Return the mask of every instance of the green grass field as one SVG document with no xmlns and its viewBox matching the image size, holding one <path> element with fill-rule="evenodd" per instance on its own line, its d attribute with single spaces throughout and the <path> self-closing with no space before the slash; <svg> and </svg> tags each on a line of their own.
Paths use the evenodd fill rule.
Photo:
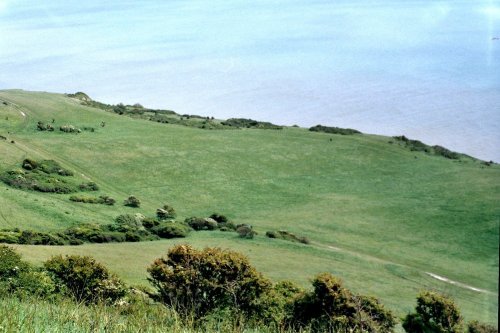
<svg viewBox="0 0 500 333">
<path fill-rule="evenodd" d="M 174 206 L 180 219 L 191 216 L 207 216 L 214 212 L 225 214 L 236 223 L 249 223 L 261 234 L 253 240 L 241 240 L 234 233 L 208 232 L 192 233 L 187 239 L 138 243 L 89 244 L 74 247 L 18 246 L 19 251 L 30 261 L 41 262 L 54 254 L 73 253 L 93 255 L 131 283 L 146 284 L 146 267 L 175 243 L 187 242 L 197 246 L 219 246 L 244 252 L 256 267 L 272 279 L 290 279 L 305 285 L 316 272 L 329 271 L 342 277 L 352 290 L 376 296 L 401 316 L 413 307 L 418 290 L 432 288 L 453 295 L 467 319 L 497 323 L 500 169 L 499 165 L 485 166 L 475 159 L 463 158 L 459 161 L 408 150 L 394 143 L 390 145 L 391 138 L 366 134 L 346 136 L 310 132 L 300 128 L 285 128 L 281 130 L 206 130 L 135 119 L 80 105 L 78 101 L 60 94 L 38 93 L 10 90 L 0 92 L 0 134 L 8 139 L 0 141 L 0 171 L 18 167 L 23 158 L 54 159 L 83 181 L 93 180 L 101 187 L 99 194 L 109 195 L 118 201 L 115 206 L 81 204 L 69 201 L 69 195 L 19 191 L 0 183 L 0 228 L 28 228 L 38 230 L 56 230 L 84 222 L 110 223 L 118 214 L 139 212 L 151 216 L 164 202 Z M 36 131 L 37 121 L 51 123 L 53 118 L 55 127 L 67 124 L 94 127 L 97 131 L 76 134 Z M 284 229 L 313 240 L 310 246 L 265 238 L 265 231 Z M 426 271 L 484 290 L 479 292 L 432 278 Z M 140 209 L 125 207 L 120 204 L 131 193 L 143 201 Z"/>
</svg>

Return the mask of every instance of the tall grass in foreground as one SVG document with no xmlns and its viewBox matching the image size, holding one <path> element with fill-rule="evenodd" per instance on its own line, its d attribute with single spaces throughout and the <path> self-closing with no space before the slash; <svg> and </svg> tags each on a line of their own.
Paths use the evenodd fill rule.
<svg viewBox="0 0 500 333">
<path fill-rule="evenodd" d="M 80 332 L 84 333 L 95 332 L 161 332 L 184 333 L 227 332 L 247 333 L 260 332 L 264 333 L 279 332 L 287 332 L 275 328 L 262 326 L 250 328 L 231 318 L 210 318 L 196 325 L 194 321 L 182 320 L 176 312 L 162 305 L 156 305 L 140 303 L 118 306 L 94 305 L 88 306 L 75 303 L 69 300 L 50 301 L 37 299 L 20 300 L 14 297 L 0 299 L 0 332 L 48 332 L 55 333 Z"/>
</svg>

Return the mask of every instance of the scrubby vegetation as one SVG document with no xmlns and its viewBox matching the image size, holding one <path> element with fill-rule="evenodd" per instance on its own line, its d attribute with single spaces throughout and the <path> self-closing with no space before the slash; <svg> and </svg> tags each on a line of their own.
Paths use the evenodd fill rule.
<svg viewBox="0 0 500 333">
<path fill-rule="evenodd" d="M 70 227 L 62 231 L 46 232 L 41 232 L 29 230 L 21 230 L 18 228 L 0 230 L 0 243 L 15 244 L 44 245 L 80 245 L 84 243 L 138 242 L 143 241 L 157 240 L 161 238 L 179 238 L 186 237 L 192 229 L 187 222 L 180 222 L 174 221 L 172 216 L 169 218 L 148 218 L 141 214 L 123 214 L 116 217 L 114 223 L 107 224 L 84 223 Z M 111 198 L 104 196 L 98 198 L 76 197 L 72 196 L 69 200 L 91 203 L 111 204 Z M 168 210 L 171 214 L 175 214 L 174 208 L 165 204 L 161 210 Z"/>
<path fill-rule="evenodd" d="M 82 92 L 78 92 L 74 94 L 67 94 L 66 96 L 79 100 L 82 105 L 89 106 L 118 114 L 165 124 L 173 124 L 202 129 L 214 130 L 219 129 L 233 129 L 244 128 L 267 129 L 282 129 L 282 127 L 268 122 L 263 122 L 250 119 L 238 118 L 231 118 L 224 121 L 215 120 L 214 117 L 195 115 L 183 114 L 181 115 L 171 110 L 150 109 L 145 107 L 138 103 L 131 105 L 126 105 L 122 103 L 115 105 L 107 104 L 92 100 L 88 95 Z"/>
<path fill-rule="evenodd" d="M 273 124 L 269 122 L 262 122 L 250 119 L 238 118 L 230 118 L 220 123 L 223 125 L 232 127 L 237 128 L 246 128 L 269 129 L 281 129 L 284 127 L 277 125 Z"/>
<path fill-rule="evenodd" d="M 141 203 L 139 199 L 132 195 L 125 200 L 124 201 L 124 205 L 127 206 L 137 208 L 139 208 Z"/>
<path fill-rule="evenodd" d="M 81 191 L 97 191 L 98 187 L 94 182 L 81 183 L 79 185 L 73 177 L 73 172 L 62 167 L 56 162 L 52 160 L 46 160 L 38 161 L 31 159 L 25 159 L 20 166 L 23 168 L 6 171 L 0 174 L 0 179 L 6 184 L 13 187 L 24 190 L 31 190 L 41 192 L 57 193 L 61 194 L 66 193 L 71 193 Z"/>
<path fill-rule="evenodd" d="M 428 332 L 445 333 L 458 333 L 463 332 L 463 320 L 459 310 L 453 300 L 443 295 L 434 292 L 426 291 L 420 294 L 417 298 L 417 302 L 416 311 L 407 315 L 403 320 L 403 327 L 407 333 L 424 333 Z"/>
<path fill-rule="evenodd" d="M 423 152 L 440 156 L 450 159 L 458 160 L 461 156 L 461 154 L 451 151 L 441 146 L 436 145 L 434 146 L 429 146 L 418 140 L 414 140 L 410 139 L 403 135 L 401 136 L 394 136 L 393 138 L 398 142 L 402 144 L 407 148 L 413 151 Z"/>
<path fill-rule="evenodd" d="M 367 290 L 384 300 L 396 311 L 410 308 L 415 290 L 425 287 L 450 292 L 464 310 L 464 317 L 496 322 L 497 267 L 490 263 L 498 261 L 498 210 L 494 198 L 498 197 L 498 165 L 476 162 L 463 158 L 461 162 L 414 153 L 403 147 L 403 143 L 386 137 L 365 135 L 346 136 L 314 133 L 299 129 L 285 129 L 281 131 L 219 131 L 205 132 L 194 129 L 150 123 L 81 106 L 60 95 L 8 91 L 0 94 L 11 102 L 8 121 L 0 122 L 0 130 L 9 140 L 0 142 L 2 154 L 0 172 L 17 168 L 15 164 L 27 156 L 44 156 L 73 167 L 75 181 L 82 174 L 88 175 L 120 204 L 115 208 L 102 205 L 89 206 L 68 201 L 69 195 L 49 195 L 33 192 L 21 192 L 0 183 L 0 227 L 12 230 L 7 236 L 18 235 L 13 227 L 54 234 L 70 226 L 80 226 L 81 221 L 114 224 L 113 217 L 121 213 L 149 212 L 153 216 L 145 218 L 144 223 L 153 225 L 160 222 L 162 216 L 155 215 L 158 206 L 167 196 L 179 209 L 179 225 L 188 216 L 206 217 L 214 208 L 223 210 L 235 218 L 235 223 L 251 224 L 259 234 L 282 227 L 291 231 L 305 230 L 315 243 L 308 247 L 258 236 L 251 240 L 240 241 L 237 233 L 203 232 L 191 233 L 187 241 L 199 247 L 216 244 L 246 252 L 263 272 L 274 278 L 289 277 L 304 286 L 308 275 L 328 267 L 345 277 L 360 276 L 349 281 L 348 286 L 360 292 Z M 68 253 L 92 253 L 134 284 L 145 277 L 144 269 L 137 263 L 147 255 L 149 261 L 162 248 L 179 240 L 135 244 L 92 244 L 67 249 Z M 36 132 L 36 120 L 50 122 L 51 117 L 57 119 L 56 131 L 60 124 L 83 124 L 81 119 L 95 119 L 104 126 L 97 135 Z M 66 248 L 19 246 L 30 261 L 45 260 L 52 254 L 61 254 Z M 423 271 L 429 271 L 488 291 L 488 293 L 475 292 L 428 277 Z M 120 208 L 126 193 L 132 193 L 141 199 L 143 209 Z M 118 254 L 131 259 L 129 272 L 123 273 L 119 261 L 113 260 Z M 110 235 L 124 241 L 125 233 L 107 231 L 107 236 L 94 238 L 107 240 Z M 24 241 L 48 242 L 25 232 Z M 98 197 L 102 192 L 90 193 L 71 193 L 77 196 Z M 131 241 L 139 239 L 132 231 L 127 238 Z M 146 112 L 129 117 L 152 116 Z M 382 265 L 377 258 L 394 264 Z M 191 116 L 190 121 L 205 121 Z M 353 251 L 335 251 L 334 247 Z"/>
<path fill-rule="evenodd" d="M 100 302 L 113 303 L 126 295 L 125 285 L 116 275 L 112 274 L 101 264 L 97 262 L 93 258 L 86 256 L 58 256 L 52 258 L 44 263 L 44 268 L 52 277 L 57 287 L 57 292 L 69 295 L 77 302 L 93 303 Z"/>
<path fill-rule="evenodd" d="M 85 196 L 77 195 L 71 195 L 69 199 L 70 201 L 77 202 L 95 204 L 114 205 L 116 201 L 112 198 L 108 196 L 104 195 L 102 195 L 98 197 Z"/>
<path fill-rule="evenodd" d="M 350 135 L 357 134 L 361 134 L 361 132 L 354 129 L 346 128 L 332 127 L 320 125 L 316 125 L 316 126 L 309 128 L 309 131 L 318 132 L 322 132 L 331 134 Z"/>
<path fill-rule="evenodd" d="M 296 235 L 285 230 L 281 230 L 279 231 L 270 231 L 266 232 L 266 236 L 270 238 L 277 239 L 281 239 L 289 241 L 302 243 L 305 244 L 310 244 L 310 240 L 307 237 L 303 236 L 296 236 Z"/>
<path fill-rule="evenodd" d="M 184 332 L 218 331 L 223 332 L 243 332 L 250 330 L 257 332 L 358 332 L 389 333 L 394 331 L 398 320 L 378 299 L 354 293 L 346 287 L 340 279 L 328 273 L 319 274 L 312 281 L 312 289 L 305 290 L 288 281 L 274 283 L 266 278 L 251 265 L 246 257 L 236 252 L 215 248 L 195 249 L 188 245 L 177 245 L 170 249 L 165 257 L 156 259 L 148 268 L 149 280 L 155 291 L 128 286 L 104 266 L 90 256 L 55 256 L 44 262 L 43 267 L 35 267 L 22 260 L 21 256 L 10 247 L 0 245 L 0 311 L 10 315 L 0 317 L 0 327 L 12 331 L 21 326 L 19 312 L 29 311 L 27 307 L 32 303 L 37 310 L 37 315 L 31 314 L 23 319 L 22 328 L 31 331 L 57 330 L 63 326 L 67 332 L 86 330 L 93 331 L 106 320 L 105 331 L 124 332 L 137 327 L 137 331 L 171 331 L 175 328 Z M 417 299 L 416 313 L 407 315 L 402 324 L 407 332 L 445 333 L 464 332 L 461 315 L 453 300 L 433 292 L 423 292 Z M 496 329 L 492 326 L 473 321 L 468 324 L 468 333 L 497 333 Z M 68 308 L 72 310 L 71 319 L 77 313 L 72 325 L 68 325 L 67 318 L 69 314 L 61 315 Z M 52 319 L 48 324 L 46 318 Z"/>
</svg>

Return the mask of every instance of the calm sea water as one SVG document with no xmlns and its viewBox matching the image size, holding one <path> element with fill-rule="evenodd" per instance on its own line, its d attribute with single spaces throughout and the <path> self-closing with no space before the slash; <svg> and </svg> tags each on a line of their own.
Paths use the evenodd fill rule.
<svg viewBox="0 0 500 333">
<path fill-rule="evenodd" d="M 438 144 L 485 159 L 500 161 L 500 42 L 500 5 L 497 1 L 333 1 L 306 0 L 206 1 L 119 1 L 53 2 L 9 1 L 0 1 L 0 88 L 17 88 L 63 92 L 84 91 L 96 99 L 108 102 L 141 103 L 151 107 L 168 108 L 184 113 L 208 115 L 223 118 L 237 116 L 255 118 L 283 124 L 308 126 L 322 124 L 355 128 L 365 132 L 392 135 L 404 134 L 431 144 Z"/>
</svg>

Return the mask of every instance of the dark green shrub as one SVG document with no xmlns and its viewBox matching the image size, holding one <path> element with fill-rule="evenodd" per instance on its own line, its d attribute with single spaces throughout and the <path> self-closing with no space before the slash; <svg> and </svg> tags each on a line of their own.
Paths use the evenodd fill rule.
<svg viewBox="0 0 500 333">
<path fill-rule="evenodd" d="M 216 221 L 210 218 L 209 218 L 190 217 L 185 220 L 186 225 L 187 224 L 193 229 L 197 231 L 204 230 L 214 230 L 218 228 L 218 225 Z"/>
<path fill-rule="evenodd" d="M 228 218 L 225 216 L 220 214 L 214 213 L 213 214 L 209 216 L 218 223 L 226 223 L 228 222 Z"/>
<path fill-rule="evenodd" d="M 373 298 L 352 294 L 351 291 L 344 287 L 340 279 L 328 273 L 324 273 L 317 276 L 313 281 L 313 291 L 309 293 L 304 293 L 299 297 L 297 297 L 293 305 L 293 315 L 290 320 L 290 326 L 296 328 L 307 327 L 311 327 L 314 332 L 328 332 L 347 331 L 354 330 L 364 332 L 393 332 L 396 321 L 391 312 L 385 309 L 379 301 Z"/>
<path fill-rule="evenodd" d="M 251 225 L 245 224 L 241 224 L 236 226 L 236 231 L 238 234 L 240 238 L 253 239 L 256 234 L 257 234 L 253 229 Z"/>
<path fill-rule="evenodd" d="M 4 245 L 0 245 L 0 280 L 4 280 L 16 275 L 19 270 L 26 266 L 26 264 L 22 262 L 21 257 L 13 248 Z"/>
<path fill-rule="evenodd" d="M 0 245 L 0 289 L 4 288 L 9 292 L 19 296 L 32 295 L 40 297 L 45 297 L 53 293 L 55 286 L 51 278 L 44 272 L 36 270 L 30 265 L 22 260 L 20 255 L 13 249 L 7 246 Z"/>
<path fill-rule="evenodd" d="M 124 205 L 127 206 L 136 208 L 140 207 L 141 202 L 140 201 L 139 199 L 132 195 L 131 195 L 124 201 Z"/>
<path fill-rule="evenodd" d="M 128 242 L 138 242 L 142 240 L 141 235 L 137 233 L 130 231 L 125 234 L 125 240 Z"/>
<path fill-rule="evenodd" d="M 459 159 L 460 157 L 461 156 L 457 153 L 449 150 L 441 146 L 436 145 L 432 147 L 434 149 L 434 153 L 437 155 L 439 155 L 449 159 Z"/>
<path fill-rule="evenodd" d="M 71 195 L 73 196 L 70 196 L 69 200 L 75 202 L 88 203 L 93 204 L 97 204 L 99 203 L 99 199 L 95 197 L 81 196 Z"/>
<path fill-rule="evenodd" d="M 425 333 L 429 332 L 444 333 L 457 333 L 462 332 L 462 318 L 458 308 L 452 299 L 438 293 L 429 291 L 423 291 L 417 298 L 416 312 L 408 314 L 403 320 L 402 325 L 406 332 L 417 333 Z"/>
<path fill-rule="evenodd" d="M 319 125 L 317 125 L 308 129 L 310 130 L 308 131 L 321 132 L 333 134 L 348 135 L 358 134 L 361 134 L 361 132 L 353 129 L 347 128 L 331 127 Z"/>
<path fill-rule="evenodd" d="M 175 210 L 172 206 L 165 204 L 162 208 L 158 208 L 156 214 L 158 219 L 161 220 L 171 219 L 175 218 L 176 214 Z"/>
<path fill-rule="evenodd" d="M 277 239 L 281 239 L 294 242 L 299 242 L 305 244 L 310 244 L 310 240 L 306 237 L 302 236 L 297 236 L 294 234 L 284 230 L 279 230 L 281 231 L 267 231 L 265 235 L 269 238 Z"/>
<path fill-rule="evenodd" d="M 255 311 L 256 319 L 259 322 L 279 328 L 279 331 L 286 331 L 286 323 L 293 319 L 293 306 L 296 299 L 302 295 L 304 291 L 297 285 L 290 281 L 281 281 L 263 294 L 259 300 L 258 305 L 258 310 Z"/>
<path fill-rule="evenodd" d="M 59 290 L 67 293 L 79 302 L 92 303 L 101 301 L 111 303 L 123 297 L 126 293 L 124 284 L 114 275 L 109 272 L 107 268 L 90 257 L 74 256 L 56 256 L 45 262 L 44 266 L 49 273 L 51 273 Z"/>
<path fill-rule="evenodd" d="M 231 127 L 240 128 L 248 128 L 269 129 L 282 129 L 282 126 L 276 125 L 269 122 L 262 122 L 250 119 L 238 118 L 230 118 L 220 123 L 223 125 Z"/>
<path fill-rule="evenodd" d="M 150 231 L 155 234 L 162 238 L 182 238 L 187 236 L 189 232 L 189 227 L 184 224 L 173 222 L 163 222 L 158 225 L 151 228 Z"/>
<path fill-rule="evenodd" d="M 23 230 L 18 239 L 18 244 L 39 245 L 63 245 L 65 244 L 64 240 L 56 236 L 49 233 L 45 233 L 28 230 Z"/>
<path fill-rule="evenodd" d="M 111 198 L 106 195 L 102 195 L 97 198 L 98 197 L 92 197 L 80 195 L 73 195 L 69 197 L 69 200 L 76 202 L 88 203 L 93 204 L 98 204 L 111 206 L 115 204 L 115 199 Z"/>
<path fill-rule="evenodd" d="M 480 323 L 477 321 L 472 321 L 468 323 L 468 333 L 498 333 L 498 331 L 497 327 L 490 325 L 482 323 Z"/>
<path fill-rule="evenodd" d="M 22 163 L 22 168 L 30 171 L 33 170 L 35 170 L 38 166 L 38 162 L 34 160 L 27 158 L 28 159 L 24 159 Z"/>
<path fill-rule="evenodd" d="M 228 307 L 244 313 L 252 313 L 256 309 L 259 297 L 270 289 L 270 282 L 262 277 L 250 264 L 247 258 L 242 255 L 232 251 L 215 248 L 209 248 L 199 251 L 188 245 L 179 245 L 169 250 L 166 258 L 157 259 L 148 269 L 150 275 L 148 279 L 157 290 L 159 299 L 164 303 L 175 308 L 181 313 L 199 318 L 215 310 Z"/>
<path fill-rule="evenodd" d="M 12 231 L 0 231 L 0 243 L 9 244 L 17 244 L 19 241 L 20 232 Z"/>
<path fill-rule="evenodd" d="M 83 183 L 79 185 L 79 189 L 82 191 L 98 191 L 99 189 L 98 185 L 96 183 L 92 182 L 86 182 L 88 183 Z"/>
<path fill-rule="evenodd" d="M 110 197 L 105 195 L 101 195 L 100 197 L 99 195 L 99 203 L 102 204 L 106 205 L 110 205 L 110 206 L 115 204 L 116 200 Z"/>
<path fill-rule="evenodd" d="M 142 225 L 147 229 L 150 229 L 160 224 L 161 223 L 157 220 L 153 218 L 149 218 L 147 217 L 142 221 Z"/>
</svg>

